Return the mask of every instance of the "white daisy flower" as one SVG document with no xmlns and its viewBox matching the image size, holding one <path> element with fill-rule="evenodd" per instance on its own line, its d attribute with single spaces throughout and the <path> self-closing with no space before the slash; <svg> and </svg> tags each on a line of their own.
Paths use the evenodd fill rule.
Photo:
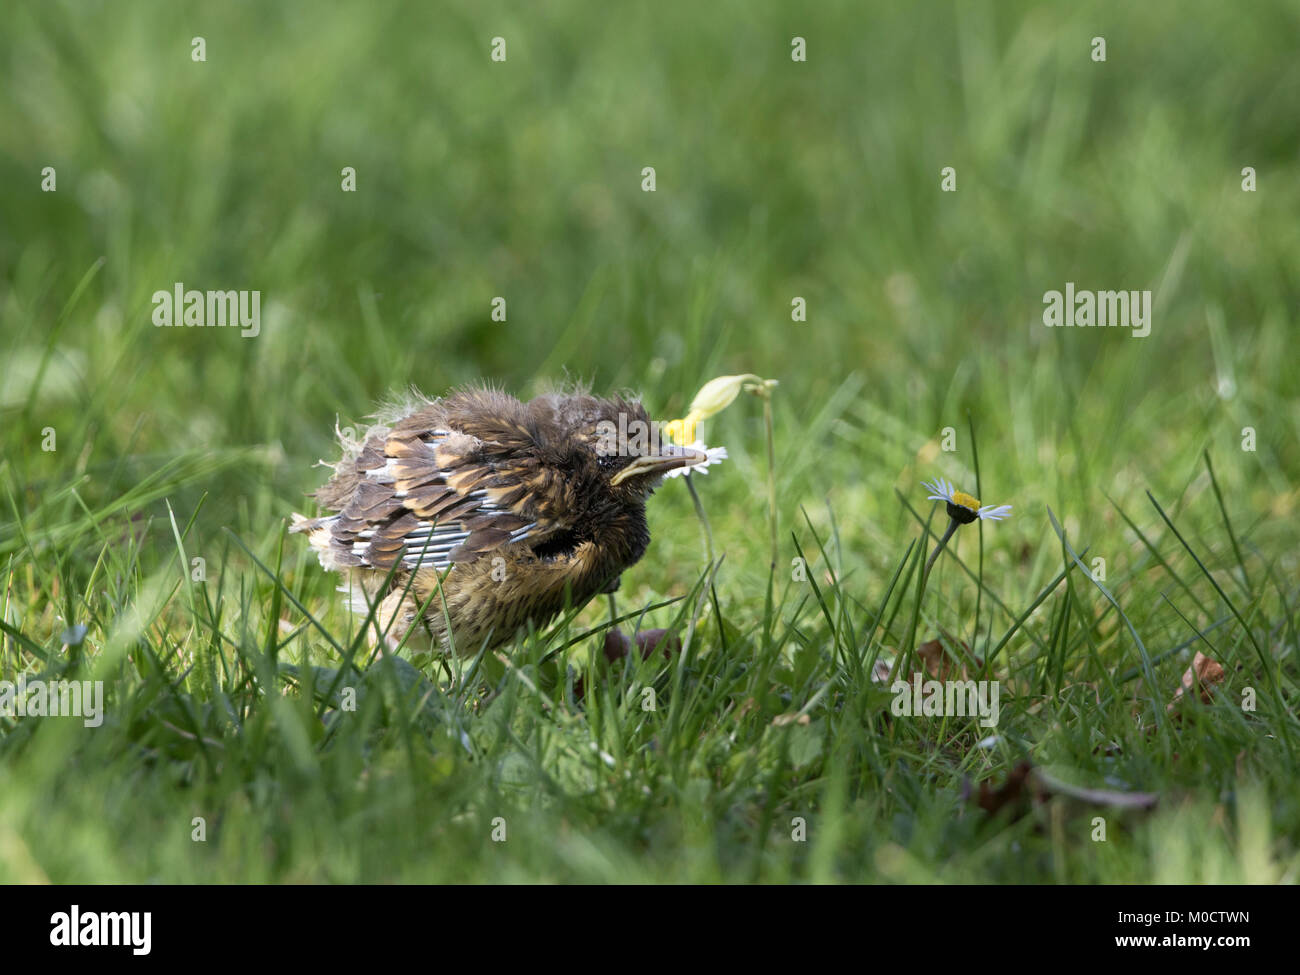
<svg viewBox="0 0 1300 975">
<path fill-rule="evenodd" d="M 933 482 L 922 482 L 922 486 L 931 492 L 927 497 L 931 500 L 947 502 L 947 512 L 951 519 L 959 524 L 969 524 L 978 519 L 983 520 L 998 521 L 1006 519 L 1012 511 L 1012 505 L 981 505 L 979 500 L 970 495 L 955 489 L 951 482 L 944 479 L 937 479 Z"/>
<path fill-rule="evenodd" d="M 667 471 L 664 476 L 668 478 L 677 477 L 696 472 L 708 474 L 708 467 L 728 458 L 726 447 L 709 448 L 704 442 L 697 439 L 687 446 L 691 449 L 701 451 L 706 454 L 706 460 L 696 464 Z"/>
</svg>

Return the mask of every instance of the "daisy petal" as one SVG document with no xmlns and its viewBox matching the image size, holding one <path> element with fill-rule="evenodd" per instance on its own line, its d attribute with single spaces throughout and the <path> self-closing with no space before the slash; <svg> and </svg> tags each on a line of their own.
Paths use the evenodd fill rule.
<svg viewBox="0 0 1300 975">
<path fill-rule="evenodd" d="M 686 467 L 674 469 L 665 473 L 665 478 L 673 478 L 696 472 L 703 474 L 708 474 L 708 467 L 729 458 L 725 447 L 708 447 L 701 440 L 697 440 L 688 446 L 692 449 L 701 451 L 706 454 L 707 459 L 700 463 Z"/>
<path fill-rule="evenodd" d="M 950 485 L 944 480 L 937 480 L 934 482 L 922 482 L 922 487 L 932 492 L 926 497 L 930 500 L 943 501 L 949 501 L 953 492 Z"/>
</svg>

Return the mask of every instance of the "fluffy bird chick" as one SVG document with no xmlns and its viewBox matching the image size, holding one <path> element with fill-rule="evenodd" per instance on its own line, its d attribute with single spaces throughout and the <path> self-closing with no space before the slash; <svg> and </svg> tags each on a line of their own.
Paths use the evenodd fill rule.
<svg viewBox="0 0 1300 975">
<path fill-rule="evenodd" d="M 650 541 L 644 503 L 666 472 L 706 461 L 704 452 L 663 443 L 640 403 L 581 394 L 543 394 L 527 403 L 491 389 L 475 388 L 395 409 L 358 442 L 343 438 L 344 455 L 315 497 L 327 514 L 311 519 L 295 515 L 292 530 L 306 533 L 324 568 L 344 573 L 353 610 L 364 616 L 378 599 L 377 626 L 392 649 L 417 625 L 406 645 L 472 655 L 510 640 L 525 625 L 542 626 L 567 606 L 579 606 L 598 593 L 615 591 L 621 573 L 641 559 Z"/>
</svg>

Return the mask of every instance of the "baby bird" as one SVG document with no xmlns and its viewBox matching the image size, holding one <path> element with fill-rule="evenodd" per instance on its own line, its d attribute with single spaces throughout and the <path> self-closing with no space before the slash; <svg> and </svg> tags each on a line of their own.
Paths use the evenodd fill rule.
<svg viewBox="0 0 1300 975">
<path fill-rule="evenodd" d="M 582 393 L 542 395 L 526 403 L 489 388 L 471 388 L 434 400 L 422 398 L 392 411 L 358 441 L 341 436 L 345 453 L 315 497 L 327 514 L 309 519 L 295 513 L 292 531 L 305 532 L 324 569 L 342 572 L 353 610 L 364 616 L 377 599 L 376 627 L 391 650 L 414 628 L 406 646 L 471 656 L 506 642 L 527 625 L 542 626 L 567 606 L 579 606 L 597 594 L 616 590 L 622 572 L 640 560 L 650 542 L 644 504 L 666 472 L 707 461 L 705 452 L 663 443 L 640 402 L 598 398 Z"/>
</svg>

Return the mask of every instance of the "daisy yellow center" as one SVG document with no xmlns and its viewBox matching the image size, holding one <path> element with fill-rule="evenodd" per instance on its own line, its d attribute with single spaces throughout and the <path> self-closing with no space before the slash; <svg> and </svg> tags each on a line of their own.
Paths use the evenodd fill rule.
<svg viewBox="0 0 1300 975">
<path fill-rule="evenodd" d="M 980 504 L 979 500 L 970 495 L 959 491 L 955 491 L 951 498 L 953 503 L 973 511 L 978 511 Z"/>
</svg>

